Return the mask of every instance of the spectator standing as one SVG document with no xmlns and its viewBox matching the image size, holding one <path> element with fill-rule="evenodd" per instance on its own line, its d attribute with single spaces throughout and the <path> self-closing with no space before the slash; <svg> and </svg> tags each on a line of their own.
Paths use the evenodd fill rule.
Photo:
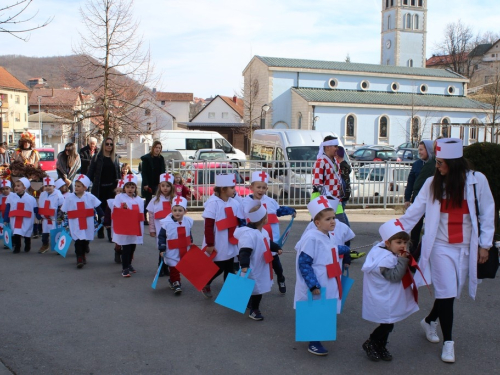
<svg viewBox="0 0 500 375">
<path fill-rule="evenodd" d="M 407 182 L 405 193 L 405 208 L 406 210 L 415 199 L 424 183 L 426 179 L 433 176 L 435 171 L 435 163 L 433 147 L 433 141 L 429 140 L 424 140 L 419 143 L 418 149 L 419 159 L 413 163 Z M 410 253 L 418 260 L 419 256 L 416 252 L 419 242 L 424 220 L 424 216 L 422 216 L 411 232 Z"/>
<path fill-rule="evenodd" d="M 7 144 L 5 143 L 0 143 L 0 166 L 3 167 L 7 167 L 10 163 L 11 161 L 10 156 L 7 149 Z"/>
<path fill-rule="evenodd" d="M 343 146 L 339 146 L 335 155 L 335 159 L 339 165 L 341 179 L 343 192 L 342 202 L 341 203 L 344 210 L 347 202 L 350 198 L 351 193 L 350 176 L 352 169 L 349 163 L 344 159 L 345 155 L 345 150 Z M 347 226 L 350 226 L 347 216 L 344 211 Z"/>
<path fill-rule="evenodd" d="M 91 159 L 92 161 L 93 156 L 99 152 L 99 148 L 97 146 L 97 139 L 93 137 L 90 137 L 87 146 L 84 147 L 79 150 L 79 152 L 81 163 L 81 174 L 87 174 L 90 165 Z"/>
<path fill-rule="evenodd" d="M 87 177 L 92 181 L 92 186 L 91 193 L 98 198 L 101 203 L 100 206 L 104 214 L 108 199 L 115 198 L 114 190 L 117 186 L 117 182 L 121 175 L 120 172 L 119 159 L 115 152 L 115 147 L 113 139 L 109 137 L 104 139 L 100 152 L 94 155 L 89 166 Z M 98 238 L 104 238 L 104 229 L 102 226 L 98 233 Z M 101 215 L 98 219 L 101 220 Z"/>
<path fill-rule="evenodd" d="M 73 143 L 67 143 L 64 150 L 58 154 L 56 164 L 57 176 L 65 181 L 65 182 L 68 187 L 70 192 L 73 192 L 72 182 L 81 166 L 81 162 L 80 155 L 76 151 L 76 145 Z"/>
<path fill-rule="evenodd" d="M 159 179 L 160 175 L 166 172 L 166 167 L 164 158 L 161 154 L 162 149 L 162 145 L 160 141 L 154 141 L 150 153 L 141 157 L 142 163 L 141 176 L 142 174 L 142 197 L 145 198 L 145 207 L 147 207 L 152 198 L 153 194 L 155 194 L 159 184 Z M 147 216 L 145 224 L 148 225 Z"/>
<path fill-rule="evenodd" d="M 13 161 L 20 161 L 25 164 L 33 166 L 34 168 L 38 168 L 40 159 L 39 153 L 35 148 L 35 135 L 29 132 L 23 132 L 19 140 L 18 147 L 15 151 L 13 158 Z"/>
</svg>

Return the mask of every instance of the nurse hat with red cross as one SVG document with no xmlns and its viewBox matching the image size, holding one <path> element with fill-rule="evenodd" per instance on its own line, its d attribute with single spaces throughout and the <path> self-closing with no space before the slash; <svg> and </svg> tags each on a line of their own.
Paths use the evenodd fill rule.
<svg viewBox="0 0 500 375">
<path fill-rule="evenodd" d="M 74 181 L 77 182 L 77 181 L 81 182 L 87 189 L 90 186 L 91 182 L 89 178 L 85 175 L 81 174 L 77 176 Z"/>
<path fill-rule="evenodd" d="M 7 180 L 3 179 L 5 180 L 1 180 L 0 184 L 0 188 L 5 188 L 7 187 L 12 188 L 12 186 L 11 181 Z"/>
<path fill-rule="evenodd" d="M 252 172 L 251 183 L 256 182 L 265 182 L 267 185 L 269 177 L 269 176 L 266 172 L 262 171 L 255 171 L 257 172 Z"/>
<path fill-rule="evenodd" d="M 126 185 L 128 183 L 133 183 L 133 184 L 137 185 L 138 181 L 136 176 L 132 174 L 127 174 L 123 179 Z"/>
<path fill-rule="evenodd" d="M 217 174 L 215 180 L 215 186 L 218 187 L 231 187 L 236 185 L 236 181 L 235 174 L 233 173 L 230 173 L 226 174 Z"/>
<path fill-rule="evenodd" d="M 252 200 L 247 202 L 246 202 L 244 206 L 244 212 L 245 216 L 250 222 L 255 223 L 260 221 L 267 214 L 267 210 L 266 209 L 261 203 L 259 200 Z M 251 212 L 249 212 L 253 210 L 255 211 Z"/>
<path fill-rule="evenodd" d="M 444 138 L 436 140 L 436 157 L 444 159 L 457 159 L 463 157 L 463 143 L 461 139 L 455 138 Z"/>
<path fill-rule="evenodd" d="M 60 189 L 62 186 L 66 185 L 66 182 L 62 179 L 60 178 L 56 180 L 54 184 L 56 188 L 56 189 Z"/>
<path fill-rule="evenodd" d="M 331 209 L 331 207 L 328 199 L 324 196 L 320 196 L 308 203 L 307 207 L 313 219 L 322 211 L 326 209 Z"/>
<path fill-rule="evenodd" d="M 18 181 L 22 182 L 25 187 L 25 189 L 28 189 L 31 185 L 30 181 L 27 178 L 23 177 L 18 180 Z"/>
<path fill-rule="evenodd" d="M 55 186 L 55 183 L 53 179 L 49 177 L 44 177 L 43 180 L 43 186 Z"/>
<path fill-rule="evenodd" d="M 387 241 L 388 240 L 396 234 L 400 232 L 405 232 L 405 229 L 403 225 L 398 219 L 394 220 L 391 220 L 387 222 L 380 226 L 379 231 L 379 233 L 383 241 Z"/>
<path fill-rule="evenodd" d="M 165 173 L 160 175 L 160 180 L 159 178 L 160 183 L 163 182 L 169 182 L 170 184 L 174 184 L 174 175 L 169 173 Z"/>
<path fill-rule="evenodd" d="M 184 208 L 184 210 L 187 210 L 187 199 L 181 196 L 176 196 L 172 201 L 172 207 L 176 206 L 180 206 Z"/>
</svg>

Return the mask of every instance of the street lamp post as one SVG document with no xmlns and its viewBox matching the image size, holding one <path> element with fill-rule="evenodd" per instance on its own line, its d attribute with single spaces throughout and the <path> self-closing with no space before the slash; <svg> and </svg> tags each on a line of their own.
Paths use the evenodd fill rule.
<svg viewBox="0 0 500 375">
<path fill-rule="evenodd" d="M 269 111 L 270 107 L 268 104 L 264 104 L 261 109 L 260 122 L 260 127 L 261 129 L 265 129 L 265 116 L 268 111 Z"/>
<path fill-rule="evenodd" d="M 42 132 L 41 115 L 41 102 L 42 96 L 37 96 L 38 104 L 38 116 L 39 127 L 40 135 L 44 134 Z M 41 137 L 40 139 L 42 142 L 43 144 L 43 140 Z M 47 141 L 47 138 L 46 139 Z"/>
</svg>

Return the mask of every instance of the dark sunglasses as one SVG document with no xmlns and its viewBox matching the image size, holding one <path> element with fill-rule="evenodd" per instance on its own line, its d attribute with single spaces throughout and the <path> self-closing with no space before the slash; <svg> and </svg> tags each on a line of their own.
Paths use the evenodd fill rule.
<svg viewBox="0 0 500 375">
<path fill-rule="evenodd" d="M 113 143 L 105 143 L 106 146 L 113 146 Z"/>
<path fill-rule="evenodd" d="M 66 152 L 68 152 L 72 151 L 72 149 L 65 149 Z"/>
</svg>

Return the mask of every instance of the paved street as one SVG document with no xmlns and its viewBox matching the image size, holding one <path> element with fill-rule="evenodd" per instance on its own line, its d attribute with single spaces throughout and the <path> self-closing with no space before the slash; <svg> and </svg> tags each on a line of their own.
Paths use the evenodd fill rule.
<svg viewBox="0 0 500 375">
<path fill-rule="evenodd" d="M 261 306 L 265 321 L 257 322 L 206 299 L 186 281 L 181 296 L 174 296 L 165 278 L 160 278 L 156 291 L 150 287 L 155 272 L 158 253 L 150 236 L 145 237 L 145 245 L 138 247 L 134 261 L 137 273 L 127 279 L 121 277 L 121 266 L 113 263 L 113 245 L 102 239 L 92 242 L 87 266 L 77 271 L 73 252 L 65 259 L 53 253 L 37 254 L 41 239 L 33 240 L 33 250 L 29 253 L 13 254 L 7 250 L 0 250 L 0 362 L 0 374 L 164 374 L 386 374 L 395 372 L 409 374 L 500 374 L 498 311 L 500 307 L 499 280 L 489 280 L 479 287 L 478 296 L 475 303 L 466 295 L 455 304 L 455 318 L 456 364 L 445 364 L 440 359 L 440 345 L 427 342 L 418 323 L 430 309 L 432 297 L 425 288 L 420 289 L 420 311 L 396 326 L 388 346 L 394 357 L 393 363 L 375 363 L 368 360 L 360 346 L 376 326 L 361 319 L 362 260 L 353 260 L 351 276 L 356 280 L 343 313 L 338 319 L 338 338 L 336 342 L 324 342 L 331 354 L 323 358 L 308 354 L 306 343 L 295 342 L 293 295 L 295 280 L 295 254 L 293 247 L 309 220 L 307 213 L 299 213 L 281 259 L 287 279 L 288 293 L 283 297 L 274 285 L 272 292 L 264 295 Z M 350 219 L 356 236 L 352 248 L 373 243 L 378 238 L 378 225 L 394 216 L 351 214 Z M 200 213 L 190 215 L 195 219 L 195 242 L 201 245 L 202 223 Z M 216 296 L 223 282 L 220 277 L 212 286 Z"/>
</svg>

